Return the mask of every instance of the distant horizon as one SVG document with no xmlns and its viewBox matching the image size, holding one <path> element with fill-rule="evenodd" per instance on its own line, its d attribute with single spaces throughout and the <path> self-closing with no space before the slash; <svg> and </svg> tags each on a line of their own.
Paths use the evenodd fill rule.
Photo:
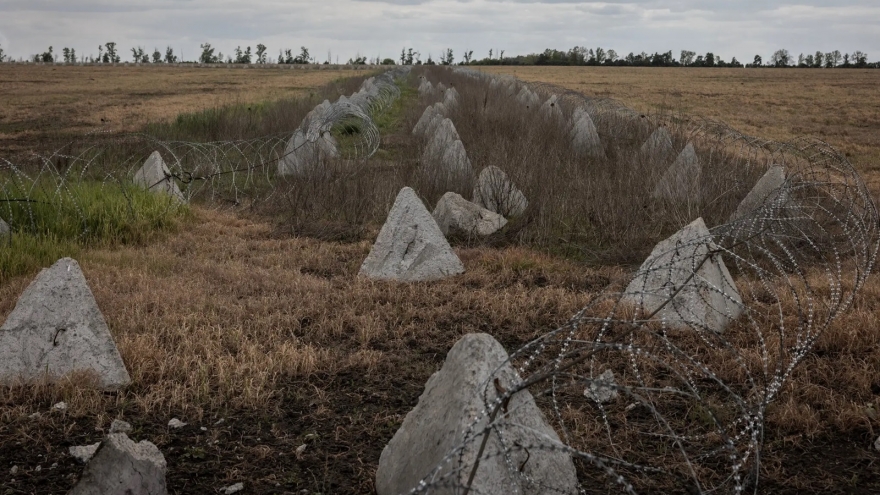
<svg viewBox="0 0 880 495">
<path fill-rule="evenodd" d="M 474 59 L 486 59 L 491 49 L 495 58 L 502 49 L 507 56 L 541 53 L 548 48 L 565 51 L 575 47 L 613 49 L 620 55 L 672 51 L 676 60 L 683 49 L 750 64 L 756 54 L 767 60 L 777 49 L 787 49 L 793 56 L 838 50 L 843 53 L 866 52 L 870 61 L 880 60 L 880 32 L 874 24 L 880 17 L 880 7 L 875 0 L 745 0 L 718 5 L 710 0 L 631 0 L 600 2 L 569 0 L 325 0 L 321 3 L 275 0 L 253 0 L 245 5 L 227 0 L 131 0 L 121 4 L 107 0 L 5 0 L 0 7 L 0 46 L 13 60 L 28 60 L 52 46 L 57 57 L 65 46 L 76 50 L 78 56 L 98 57 L 98 46 L 115 41 L 122 61 L 132 61 L 131 48 L 141 47 L 149 53 L 171 47 L 182 60 L 197 61 L 202 43 L 209 43 L 226 57 L 237 47 L 267 45 L 268 56 L 276 60 L 280 48 L 297 52 L 304 45 L 317 62 L 343 63 L 358 56 L 398 60 L 402 47 L 419 50 L 423 62 L 430 56 L 436 61 L 444 50 L 452 48 L 457 63 L 465 51 L 474 51 Z"/>
<path fill-rule="evenodd" d="M 164 58 L 166 48 L 172 48 L 176 63 L 196 63 L 229 64 L 248 63 L 256 65 L 261 64 L 283 64 L 291 62 L 279 61 L 278 54 L 273 56 L 270 48 L 266 46 L 266 59 L 263 63 L 257 60 L 253 45 L 239 46 L 242 52 L 249 48 L 251 52 L 252 61 L 248 62 L 240 62 L 234 60 L 235 49 L 224 52 L 211 45 L 216 56 L 221 55 L 222 59 L 209 62 L 204 62 L 200 60 L 202 49 L 197 50 L 198 55 L 194 58 L 189 58 L 178 52 L 169 45 L 164 49 L 156 49 Z M 101 51 L 97 56 L 91 53 L 85 54 L 79 51 L 75 52 L 76 60 L 70 63 L 118 63 L 123 64 L 130 63 L 154 63 L 150 61 L 135 61 L 132 49 L 145 47 L 132 47 L 127 50 L 117 44 L 116 49 L 120 61 L 116 62 L 101 61 L 100 56 L 107 51 Z M 411 50 L 410 55 L 415 54 L 417 61 L 412 63 L 402 64 L 400 59 L 403 53 L 398 53 L 396 59 L 393 55 L 386 57 L 382 56 L 366 57 L 365 65 L 380 65 L 383 60 L 391 59 L 398 65 L 426 65 L 430 58 L 435 65 L 441 65 L 442 49 L 435 58 L 430 52 L 427 56 L 412 47 L 406 47 L 401 50 Z M 479 64 L 487 60 L 500 60 L 499 53 L 494 51 L 490 52 L 493 57 L 479 57 L 473 53 L 469 64 L 463 62 L 463 52 L 457 52 L 453 51 L 456 60 L 450 65 L 539 65 L 543 64 Z M 503 60 L 514 60 L 537 56 L 548 50 L 565 51 L 580 48 L 592 56 L 594 48 L 576 46 L 568 49 L 562 49 L 550 47 L 535 52 L 514 54 L 503 52 Z M 630 52 L 625 54 L 618 52 L 612 47 L 596 47 L 606 52 L 613 51 L 617 59 L 621 60 L 630 55 L 648 55 L 672 53 L 672 59 L 676 61 L 680 60 L 681 53 L 677 53 L 671 50 Z M 742 58 L 735 56 L 726 59 L 715 53 L 716 60 L 730 64 L 734 59 L 742 65 L 752 64 L 755 56 L 760 56 L 765 67 L 773 67 L 768 62 L 773 54 L 764 55 L 760 54 Z M 341 60 L 338 56 L 333 60 L 323 59 L 318 55 L 312 55 L 310 61 L 305 64 L 322 65 L 326 64 L 337 65 L 345 65 L 351 63 L 351 59 Z M 796 53 L 784 48 L 779 48 L 788 52 L 790 56 L 790 63 L 781 67 L 797 67 L 799 56 L 812 57 L 820 51 L 823 55 L 834 51 L 819 50 L 815 52 L 801 53 Z M 5 62 L 32 63 L 41 61 L 33 59 L 41 53 L 32 54 L 27 57 L 13 57 L 7 52 L 4 46 L 0 44 L 1 53 L 6 57 Z M 63 50 L 77 47 L 56 47 L 51 45 L 44 51 L 53 48 L 54 63 L 65 63 Z M 870 55 L 859 50 L 852 52 L 837 51 L 842 61 L 832 68 L 840 68 L 843 63 L 841 58 L 861 51 L 867 58 L 867 63 L 876 67 L 880 61 L 870 59 Z M 301 48 L 309 49 L 310 56 L 313 52 L 308 48 L 304 46 L 297 49 L 289 48 L 280 49 L 284 52 L 289 51 L 295 56 L 299 54 Z M 691 57 L 702 57 L 713 52 L 705 52 L 691 51 Z M 143 51 L 144 56 L 152 57 L 154 49 Z M 612 65 L 614 64 L 571 64 L 574 65 Z M 165 63 L 168 61 L 162 60 L 158 63 Z M 542 65 L 560 65 L 550 63 Z"/>
</svg>

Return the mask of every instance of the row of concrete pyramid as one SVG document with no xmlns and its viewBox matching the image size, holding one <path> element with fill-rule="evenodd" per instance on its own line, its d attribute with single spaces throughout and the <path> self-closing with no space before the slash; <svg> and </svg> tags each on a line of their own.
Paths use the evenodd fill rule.
<svg viewBox="0 0 880 495">
<path fill-rule="evenodd" d="M 341 95 L 335 103 L 325 100 L 308 113 L 289 140 L 283 155 L 278 161 L 277 170 L 278 175 L 308 175 L 327 158 L 338 158 L 340 155 L 337 141 L 331 134 L 331 128 L 338 121 L 346 117 L 355 117 L 362 120 L 368 120 L 371 112 L 377 110 L 376 102 L 384 100 L 383 95 L 394 94 L 389 90 L 394 87 L 394 78 L 409 72 L 402 69 L 386 72 L 379 76 L 369 78 L 364 81 L 358 91 L 349 96 Z"/>
<path fill-rule="evenodd" d="M 636 319 L 658 319 L 672 327 L 705 329 L 721 333 L 730 322 L 738 318 L 742 310 L 742 299 L 722 258 L 722 253 L 701 217 L 656 245 L 625 291 L 623 301 L 633 303 L 637 308 Z M 432 215 L 411 188 L 405 187 L 398 195 L 370 253 L 361 266 L 360 274 L 373 279 L 408 281 L 436 280 L 463 273 L 463 265 L 444 236 L 452 229 L 476 235 L 489 235 L 508 223 L 504 217 L 468 201 L 454 193 L 448 193 L 441 198 Z M 781 167 L 775 166 L 769 169 L 743 200 L 732 217 L 734 221 L 772 202 L 783 200 L 784 173 Z M 504 172 L 487 166 L 485 178 Z"/>
</svg>

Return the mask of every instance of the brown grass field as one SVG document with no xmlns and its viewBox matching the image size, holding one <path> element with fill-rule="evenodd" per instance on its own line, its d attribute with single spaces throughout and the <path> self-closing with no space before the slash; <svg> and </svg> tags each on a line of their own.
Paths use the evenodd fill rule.
<svg viewBox="0 0 880 495">
<path fill-rule="evenodd" d="M 80 133 L 108 130 L 129 132 L 140 130 L 145 124 L 173 120 L 178 114 L 238 103 L 249 104 L 302 95 L 335 79 L 350 77 L 362 72 L 351 70 L 318 70 L 191 68 L 138 66 L 126 67 L 58 66 L 0 64 L 0 90 L 4 96 L 0 104 L 0 150 L 26 148 L 46 135 Z"/>
<path fill-rule="evenodd" d="M 78 258 L 132 377 L 133 386 L 116 394 L 105 394 L 71 382 L 57 387 L 0 388 L 0 486 L 12 493 L 66 493 L 83 469 L 67 453 L 67 446 L 98 442 L 114 417 L 133 423 L 132 439 L 153 441 L 167 457 L 170 494 L 213 493 L 220 487 L 243 480 L 248 493 L 373 493 L 378 456 L 456 340 L 468 332 L 488 332 L 511 350 L 561 324 L 599 292 L 626 285 L 629 266 L 588 266 L 520 246 L 456 248 L 467 274 L 432 284 L 371 283 L 353 276 L 372 245 L 368 240 L 329 242 L 294 235 L 265 218 L 194 206 L 192 218 L 153 244 L 85 250 Z M 845 151 L 876 193 L 880 190 L 880 71 L 495 67 L 489 70 L 617 99 L 643 111 L 662 109 L 718 118 L 749 134 L 778 139 L 811 134 Z M 880 463 L 872 445 L 880 430 L 880 283 L 873 275 L 851 309 L 826 332 L 767 415 L 761 493 L 880 493 Z M 172 119 L 180 112 L 233 103 L 249 104 L 295 95 L 352 73 L 302 71 L 0 66 L 0 93 L 16 95 L 0 103 L 0 157 L 35 144 L 45 132 L 81 133 L 109 125 L 135 131 L 148 122 Z M 7 316 L 34 274 L 0 281 L 0 322 Z M 174 416 L 190 424 L 177 431 L 165 426 Z M 61 399 L 71 407 L 65 412 L 49 411 Z M 8 468 L 20 466 L 13 483 Z M 378 224 L 363 237 L 374 238 Z"/>
</svg>

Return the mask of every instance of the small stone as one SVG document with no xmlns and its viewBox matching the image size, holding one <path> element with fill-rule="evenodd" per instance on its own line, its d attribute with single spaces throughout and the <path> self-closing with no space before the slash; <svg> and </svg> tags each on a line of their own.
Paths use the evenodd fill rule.
<svg viewBox="0 0 880 495">
<path fill-rule="evenodd" d="M 155 445 L 147 441 L 135 443 L 123 433 L 112 433 L 106 437 L 86 466 L 81 477 L 68 495 L 128 494 L 135 495 L 167 495 L 166 478 L 167 464 L 163 455 Z"/>
<path fill-rule="evenodd" d="M 56 469 L 58 467 L 58 463 L 57 462 L 53 463 L 50 467 L 50 469 Z"/>
<path fill-rule="evenodd" d="M 42 468 L 41 465 L 37 465 L 34 470 L 36 472 L 41 472 Z"/>
<path fill-rule="evenodd" d="M 203 426 L 204 427 L 200 427 L 200 430 L 203 431 L 207 431 L 207 428 Z"/>
<path fill-rule="evenodd" d="M 188 424 L 183 422 L 177 418 L 172 418 L 168 423 L 168 427 L 176 429 L 182 428 Z"/>
<path fill-rule="evenodd" d="M 220 419 L 214 423 L 215 426 L 219 425 L 225 422 L 225 420 L 226 419 L 222 418 Z"/>
<path fill-rule="evenodd" d="M 69 454 L 79 461 L 83 463 L 87 463 L 94 455 L 100 445 L 100 442 L 91 445 L 77 446 L 73 446 L 69 447 Z"/>
<path fill-rule="evenodd" d="M 65 411 L 68 409 L 68 405 L 64 402 L 63 401 L 55 404 L 51 407 L 55 410 L 61 411 Z"/>
<path fill-rule="evenodd" d="M 240 482 L 229 486 L 221 488 L 221 493 L 228 495 L 236 493 L 244 490 L 244 484 Z"/>
<path fill-rule="evenodd" d="M 12 466 L 9 471 L 11 475 L 15 475 L 18 473 L 19 469 L 20 468 L 16 465 Z"/>
<path fill-rule="evenodd" d="M 37 419 L 41 418 L 41 414 L 42 413 L 36 412 L 29 415 L 29 419 Z"/>
<path fill-rule="evenodd" d="M 875 440 L 874 444 L 874 448 L 878 451 L 880 451 L 880 437 L 879 437 Z"/>
<path fill-rule="evenodd" d="M 132 426 L 127 422 L 115 419 L 111 422 L 111 426 L 109 432 L 112 433 L 128 433 L 132 431 Z"/>
<path fill-rule="evenodd" d="M 307 445 L 306 444 L 302 444 L 295 449 L 295 453 L 297 457 L 298 458 L 303 454 L 307 447 Z"/>
<path fill-rule="evenodd" d="M 585 396 L 599 403 L 606 403 L 611 401 L 618 396 L 617 387 L 613 372 L 609 369 L 602 373 L 598 378 L 591 381 L 586 389 L 584 393 Z"/>
</svg>

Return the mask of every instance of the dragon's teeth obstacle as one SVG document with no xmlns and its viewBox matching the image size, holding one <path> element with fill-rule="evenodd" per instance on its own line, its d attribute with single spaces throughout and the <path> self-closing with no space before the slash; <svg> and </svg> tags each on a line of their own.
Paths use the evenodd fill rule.
<svg viewBox="0 0 880 495">
<path fill-rule="evenodd" d="M 672 328 L 695 328 L 720 333 L 741 314 L 743 306 L 741 296 L 703 219 L 698 218 L 675 234 L 657 244 L 625 290 L 622 301 L 634 304 L 636 309 L 635 320 L 650 319 L 657 320 Z"/>
<path fill-rule="evenodd" d="M 577 493 L 579 485 L 574 465 L 569 454 L 562 449 L 535 448 L 536 445 L 563 445 L 556 433 L 547 423 L 530 392 L 524 389 L 505 398 L 505 393 L 522 381 L 508 361 L 508 356 L 502 345 L 488 334 L 470 334 L 464 336 L 451 348 L 441 369 L 429 378 L 415 408 L 408 413 L 401 426 L 381 453 L 376 478 L 376 490 L 379 495 L 395 495 L 408 492 L 428 475 L 437 487 L 430 492 L 446 494 L 461 493 L 460 488 L 466 485 L 479 452 L 480 438 L 484 433 L 488 434 L 487 448 L 483 451 L 471 488 L 471 493 L 489 495 L 518 493 L 532 495 L 548 493 Z M 494 423 L 503 426 L 503 436 L 499 437 L 495 428 L 486 429 L 488 413 L 496 403 L 495 399 L 506 400 L 504 407 L 500 407 Z M 473 438 L 460 453 L 455 448 L 468 438 Z"/>
<path fill-rule="evenodd" d="M 154 151 L 148 158 L 142 166 L 135 174 L 133 180 L 135 184 L 152 192 L 166 194 L 178 201 L 185 202 L 185 198 L 179 189 L 161 155 L 158 151 Z"/>
<path fill-rule="evenodd" d="M 427 210 L 422 202 L 411 188 L 405 187 L 400 191 L 376 240 L 368 256 L 361 266 L 360 275 L 373 279 L 397 280 L 410 282 L 435 280 L 463 273 L 464 268 L 460 260 L 453 251 L 433 217 Z"/>
<path fill-rule="evenodd" d="M 14 309 L 0 329 L 0 381 L 8 383 L 22 382 L 31 383 L 46 379 L 54 381 L 73 372 L 91 372 L 103 389 L 115 389 L 129 385 L 130 378 L 101 312 L 77 262 L 70 258 L 63 258 L 39 274 L 21 295 Z"/>
<path fill-rule="evenodd" d="M 507 221 L 504 217 L 468 201 L 458 194 L 453 192 L 446 192 L 438 202 L 432 214 L 444 235 L 455 233 L 467 236 L 488 236 L 503 228 Z"/>
</svg>

